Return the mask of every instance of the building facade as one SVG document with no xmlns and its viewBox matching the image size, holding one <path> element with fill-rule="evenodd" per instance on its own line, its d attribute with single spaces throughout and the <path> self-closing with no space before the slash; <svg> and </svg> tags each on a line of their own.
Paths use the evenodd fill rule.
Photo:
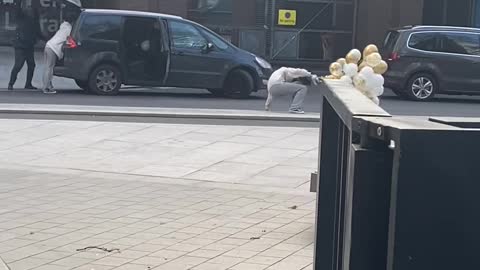
<svg viewBox="0 0 480 270">
<path fill-rule="evenodd" d="M 210 28 L 240 47 L 262 56 L 274 62 L 328 62 L 344 54 L 353 47 L 362 47 L 370 43 L 381 44 L 388 29 L 407 25 L 419 24 L 469 26 L 480 27 L 480 0 L 174 0 L 83 0 L 84 6 L 91 8 L 105 8 L 139 10 L 175 14 L 200 23 Z M 8 44 L 15 27 L 14 7 L 16 1 L 23 1 L 37 8 L 40 27 L 45 38 L 54 33 L 59 26 L 59 4 L 62 0 L 0 0 L 0 44 Z"/>
</svg>

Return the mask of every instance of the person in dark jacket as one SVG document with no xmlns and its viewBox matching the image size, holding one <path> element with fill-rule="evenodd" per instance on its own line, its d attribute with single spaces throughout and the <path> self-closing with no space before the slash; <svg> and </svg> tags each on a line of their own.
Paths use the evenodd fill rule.
<svg viewBox="0 0 480 270">
<path fill-rule="evenodd" d="M 32 81 L 35 69 L 34 48 L 35 45 L 39 36 L 39 28 L 35 21 L 34 11 L 31 8 L 23 10 L 20 7 L 17 12 L 17 25 L 15 38 L 13 42 L 13 46 L 15 50 L 15 63 L 11 73 L 8 89 L 12 91 L 17 78 L 18 74 L 26 62 L 28 67 L 25 89 L 38 89 L 32 85 Z"/>
</svg>

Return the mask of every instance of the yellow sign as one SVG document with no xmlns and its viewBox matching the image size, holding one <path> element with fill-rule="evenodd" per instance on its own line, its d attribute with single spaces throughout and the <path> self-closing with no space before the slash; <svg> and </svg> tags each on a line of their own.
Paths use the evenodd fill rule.
<svg viewBox="0 0 480 270">
<path fill-rule="evenodd" d="M 278 25 L 293 26 L 297 25 L 296 24 L 297 14 L 296 10 L 287 10 L 281 9 L 280 8 L 279 13 Z"/>
</svg>

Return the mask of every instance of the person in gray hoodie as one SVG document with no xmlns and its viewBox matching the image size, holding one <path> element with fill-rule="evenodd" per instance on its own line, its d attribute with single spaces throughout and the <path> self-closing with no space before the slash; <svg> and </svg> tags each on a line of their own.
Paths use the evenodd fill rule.
<svg viewBox="0 0 480 270">
<path fill-rule="evenodd" d="M 273 99 L 277 97 L 291 95 L 293 99 L 289 109 L 289 113 L 300 114 L 304 114 L 303 104 L 310 86 L 318 84 L 318 77 L 305 69 L 301 69 L 282 67 L 272 74 L 268 82 L 268 97 L 265 106 L 265 110 L 270 111 Z"/>
</svg>

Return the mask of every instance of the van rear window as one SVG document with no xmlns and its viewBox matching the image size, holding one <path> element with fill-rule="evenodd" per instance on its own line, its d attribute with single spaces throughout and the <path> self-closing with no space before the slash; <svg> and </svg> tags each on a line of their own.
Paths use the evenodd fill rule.
<svg viewBox="0 0 480 270">
<path fill-rule="evenodd" d="M 394 48 L 397 42 L 400 35 L 399 32 L 395 31 L 390 31 L 387 35 L 385 40 L 383 46 L 385 50 L 390 52 L 393 51 Z"/>
<path fill-rule="evenodd" d="M 120 39 L 121 33 L 121 25 L 122 19 L 120 16 L 106 15 L 89 15 L 84 18 L 80 27 L 79 33 L 81 39 L 92 39 L 109 40 L 116 41 Z"/>
</svg>

